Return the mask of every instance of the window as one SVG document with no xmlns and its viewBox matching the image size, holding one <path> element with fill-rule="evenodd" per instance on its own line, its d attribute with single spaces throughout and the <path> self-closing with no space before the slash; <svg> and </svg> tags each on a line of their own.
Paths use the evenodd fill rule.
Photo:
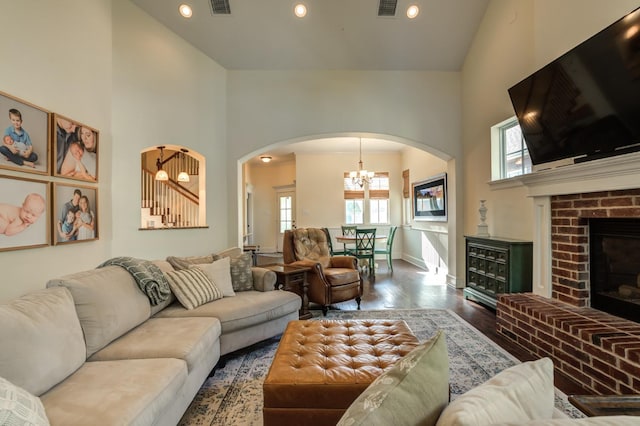
<svg viewBox="0 0 640 426">
<path fill-rule="evenodd" d="M 510 178 L 524 174 L 531 173 L 532 167 L 531 160 L 519 125 L 515 116 L 496 125 L 491 128 L 492 150 L 492 179 L 494 180 Z"/>
<path fill-rule="evenodd" d="M 388 173 L 384 172 L 377 172 L 374 176 L 369 184 L 362 187 L 353 183 L 347 172 L 344 176 L 345 224 L 365 224 L 364 217 L 369 216 L 368 224 L 389 224 L 389 180 Z M 369 209 L 365 213 L 365 204 Z"/>
</svg>

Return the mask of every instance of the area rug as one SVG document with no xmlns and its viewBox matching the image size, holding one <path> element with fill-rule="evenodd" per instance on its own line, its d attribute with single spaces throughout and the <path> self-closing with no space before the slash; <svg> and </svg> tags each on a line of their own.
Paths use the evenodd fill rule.
<svg viewBox="0 0 640 426">
<path fill-rule="evenodd" d="M 421 342 L 428 339 L 438 330 L 443 330 L 446 336 L 449 358 L 451 395 L 453 399 L 487 380 L 499 372 L 518 363 L 518 360 L 493 342 L 452 311 L 441 309 L 415 310 L 349 311 L 328 311 L 327 319 L 403 319 Z M 262 425 L 262 384 L 270 366 L 280 338 L 276 337 L 223 357 L 222 362 L 223 366 L 216 369 L 215 374 L 205 382 L 181 420 L 180 425 L 214 425 L 229 426 Z M 556 397 L 556 406 L 571 417 L 583 417 L 583 415 L 568 402 L 565 395 L 557 390 Z"/>
</svg>

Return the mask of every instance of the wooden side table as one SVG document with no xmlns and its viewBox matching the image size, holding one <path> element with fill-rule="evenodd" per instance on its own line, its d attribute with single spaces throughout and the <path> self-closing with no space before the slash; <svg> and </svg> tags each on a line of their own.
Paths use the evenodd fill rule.
<svg viewBox="0 0 640 426">
<path fill-rule="evenodd" d="M 302 298 L 302 306 L 299 312 L 299 319 L 308 319 L 312 317 L 312 315 L 309 310 L 308 295 L 307 297 L 308 285 L 306 274 L 312 268 L 306 267 L 296 267 L 280 264 L 270 264 L 259 266 L 261 267 L 275 272 L 277 277 L 276 285 L 276 289 L 282 289 L 296 293 Z"/>
<path fill-rule="evenodd" d="M 568 397 L 568 401 L 589 417 L 602 416 L 622 415 L 635 416 L 640 416 L 640 396 L 636 395 L 612 395 L 608 396 L 594 395 L 572 395 Z"/>
</svg>

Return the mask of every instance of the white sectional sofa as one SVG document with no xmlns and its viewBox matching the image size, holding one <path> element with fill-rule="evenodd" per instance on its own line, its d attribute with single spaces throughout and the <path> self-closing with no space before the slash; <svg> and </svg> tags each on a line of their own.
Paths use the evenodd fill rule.
<svg viewBox="0 0 640 426">
<path fill-rule="evenodd" d="M 276 277 L 272 271 L 252 267 L 253 289 L 207 303 L 191 310 L 186 309 L 172 296 L 154 307 L 128 271 L 118 266 L 107 266 L 51 280 L 45 289 L 28 294 L 0 307 L 0 341 L 3 347 L 0 353 L 0 377 L 40 398 L 51 425 L 176 425 L 199 389 L 222 355 L 281 333 L 289 321 L 297 318 L 302 301 L 295 293 L 274 289 Z M 174 270 L 167 261 L 153 261 L 164 272 Z"/>
</svg>

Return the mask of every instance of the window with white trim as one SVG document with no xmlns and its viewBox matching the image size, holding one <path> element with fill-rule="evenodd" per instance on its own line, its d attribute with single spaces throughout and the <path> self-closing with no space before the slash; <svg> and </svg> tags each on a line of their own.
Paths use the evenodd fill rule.
<svg viewBox="0 0 640 426">
<path fill-rule="evenodd" d="M 516 117 L 515 116 L 497 124 L 491 128 L 492 170 L 492 180 L 496 180 L 509 178 L 525 174 L 531 173 L 532 169 L 532 164 L 526 144 Z"/>
<path fill-rule="evenodd" d="M 344 176 L 345 224 L 350 224 L 354 225 L 365 224 L 365 217 L 368 217 L 367 224 L 389 224 L 389 174 L 386 172 L 376 172 L 370 183 L 362 187 L 352 181 L 347 172 Z"/>
</svg>

